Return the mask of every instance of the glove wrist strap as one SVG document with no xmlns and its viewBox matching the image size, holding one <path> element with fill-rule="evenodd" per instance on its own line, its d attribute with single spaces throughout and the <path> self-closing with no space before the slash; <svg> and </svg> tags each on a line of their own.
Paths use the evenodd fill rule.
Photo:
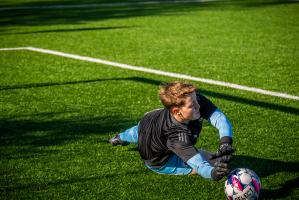
<svg viewBox="0 0 299 200">
<path fill-rule="evenodd" d="M 233 142 L 231 137 L 225 136 L 221 138 L 220 141 L 220 145 L 227 143 L 228 144 L 232 145 Z"/>
</svg>

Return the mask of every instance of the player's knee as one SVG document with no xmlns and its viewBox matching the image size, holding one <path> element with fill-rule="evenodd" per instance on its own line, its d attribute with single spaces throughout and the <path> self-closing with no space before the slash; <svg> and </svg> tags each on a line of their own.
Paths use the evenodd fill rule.
<svg viewBox="0 0 299 200">
<path fill-rule="evenodd" d="M 198 175 L 197 171 L 194 169 L 187 175 L 189 176 Z"/>
</svg>

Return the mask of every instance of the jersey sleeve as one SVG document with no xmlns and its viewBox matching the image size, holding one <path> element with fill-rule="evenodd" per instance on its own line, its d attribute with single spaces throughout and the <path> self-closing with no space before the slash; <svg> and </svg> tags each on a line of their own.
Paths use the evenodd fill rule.
<svg viewBox="0 0 299 200">
<path fill-rule="evenodd" d="M 198 174 L 207 179 L 212 179 L 211 174 L 212 171 L 214 167 L 211 166 L 208 161 L 206 161 L 200 153 L 197 153 L 196 155 L 191 158 L 187 161 L 187 164 L 193 168 Z"/>
<path fill-rule="evenodd" d="M 232 137 L 232 126 L 229 120 L 226 116 L 221 110 L 217 109 L 216 109 L 209 118 L 208 120 L 210 124 L 211 124 L 216 128 L 218 129 L 220 138 L 227 137 L 233 138 Z"/>
<path fill-rule="evenodd" d="M 191 158 L 198 153 L 197 149 L 194 146 L 190 137 L 194 137 L 192 135 L 187 132 L 182 131 L 178 131 L 178 132 L 171 134 L 168 138 L 167 142 L 167 146 L 169 149 L 170 150 L 177 155 L 185 162 L 186 162 Z"/>
<path fill-rule="evenodd" d="M 217 108 L 210 100 L 201 94 L 200 94 L 198 90 L 196 93 L 198 103 L 200 106 L 200 112 L 201 116 L 205 119 L 208 120 L 209 118 L 212 114 Z"/>
</svg>

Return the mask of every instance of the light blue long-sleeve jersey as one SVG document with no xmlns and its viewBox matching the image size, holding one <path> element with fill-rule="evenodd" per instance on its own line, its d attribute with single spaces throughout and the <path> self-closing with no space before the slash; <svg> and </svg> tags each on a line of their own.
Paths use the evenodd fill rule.
<svg viewBox="0 0 299 200">
<path fill-rule="evenodd" d="M 232 128 L 231 124 L 225 115 L 218 109 L 216 109 L 211 115 L 208 120 L 210 124 L 211 124 L 216 128 L 218 129 L 220 138 L 224 137 L 225 136 L 232 137 Z M 206 161 L 200 153 L 198 153 L 187 161 L 187 164 L 197 171 L 196 172 L 203 177 L 209 179 L 211 179 L 211 171 L 213 170 L 213 166 L 210 165 L 208 161 Z"/>
<path fill-rule="evenodd" d="M 208 120 L 210 124 L 214 126 L 214 127 L 218 129 L 220 138 L 224 137 L 225 136 L 232 137 L 232 126 L 228 119 L 225 115 L 225 114 L 220 111 L 222 110 L 216 109 L 209 118 Z"/>
</svg>

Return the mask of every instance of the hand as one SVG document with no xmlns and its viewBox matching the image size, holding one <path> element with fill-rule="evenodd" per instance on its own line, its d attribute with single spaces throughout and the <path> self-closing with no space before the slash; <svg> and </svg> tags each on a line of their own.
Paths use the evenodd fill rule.
<svg viewBox="0 0 299 200">
<path fill-rule="evenodd" d="M 218 181 L 220 180 L 229 173 L 228 165 L 227 163 L 219 162 L 217 161 L 215 164 L 213 169 L 211 173 L 211 176 L 213 180 Z"/>
<path fill-rule="evenodd" d="M 232 158 L 232 153 L 235 151 L 231 144 L 232 144 L 232 139 L 227 137 L 223 137 L 222 139 L 221 137 L 220 145 L 216 153 L 210 155 L 210 159 L 214 159 L 218 158 L 217 160 L 221 162 L 225 162 L 228 163 Z"/>
<path fill-rule="evenodd" d="M 231 156 L 231 154 L 235 152 L 235 150 L 230 144 L 226 143 L 222 144 L 219 147 L 218 151 L 216 153 L 212 154 L 211 153 L 210 159 L 218 158 L 224 156 Z"/>
</svg>

